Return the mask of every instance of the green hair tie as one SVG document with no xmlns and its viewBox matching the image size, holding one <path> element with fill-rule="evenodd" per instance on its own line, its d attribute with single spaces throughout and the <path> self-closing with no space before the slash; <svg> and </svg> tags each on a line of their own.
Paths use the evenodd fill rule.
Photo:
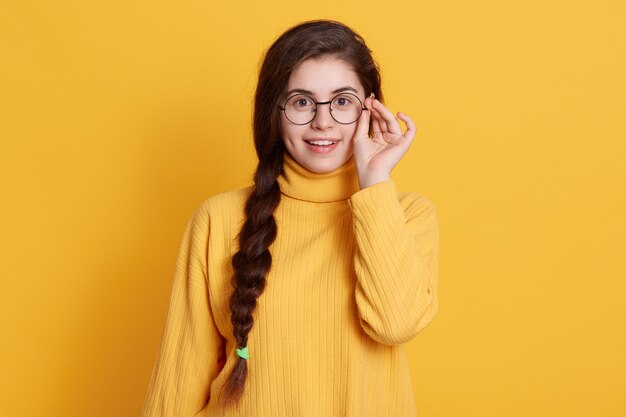
<svg viewBox="0 0 626 417">
<path fill-rule="evenodd" d="M 242 358 L 247 360 L 249 359 L 249 355 L 248 348 L 247 346 L 240 349 L 238 347 L 236 350 L 237 355 Z"/>
</svg>

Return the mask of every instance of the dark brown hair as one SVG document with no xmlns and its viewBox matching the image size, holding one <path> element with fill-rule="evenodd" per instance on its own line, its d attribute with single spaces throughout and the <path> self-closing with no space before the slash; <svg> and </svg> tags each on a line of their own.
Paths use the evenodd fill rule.
<svg viewBox="0 0 626 417">
<path fill-rule="evenodd" d="M 285 32 L 268 48 L 260 69 L 254 104 L 253 133 L 256 151 L 259 161 L 254 177 L 254 187 L 245 204 L 246 219 L 238 235 L 240 250 L 231 258 L 234 271 L 231 281 L 234 291 L 229 301 L 234 337 L 239 348 L 247 346 L 249 333 L 254 323 L 253 316 L 258 297 L 264 292 L 266 277 L 272 263 L 272 258 L 269 248 L 276 238 L 277 226 L 273 214 L 282 197 L 277 179 L 282 172 L 284 146 L 280 133 L 280 115 L 278 106 L 283 98 L 290 77 L 297 65 L 308 59 L 330 56 L 340 59 L 351 65 L 363 86 L 366 96 L 373 92 L 378 99 L 383 101 L 379 69 L 362 37 L 344 24 L 329 20 L 315 20 L 296 25 Z M 226 381 L 222 394 L 222 405 L 238 403 L 244 391 L 247 374 L 247 360 L 238 357 L 237 363 Z"/>
</svg>

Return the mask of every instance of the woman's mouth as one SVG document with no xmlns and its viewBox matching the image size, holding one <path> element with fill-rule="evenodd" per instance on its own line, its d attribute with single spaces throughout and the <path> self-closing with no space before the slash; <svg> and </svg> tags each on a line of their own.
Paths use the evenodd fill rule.
<svg viewBox="0 0 626 417">
<path fill-rule="evenodd" d="M 309 149 L 314 152 L 323 154 L 328 153 L 335 149 L 339 140 L 329 139 L 317 139 L 315 140 L 305 140 Z"/>
</svg>

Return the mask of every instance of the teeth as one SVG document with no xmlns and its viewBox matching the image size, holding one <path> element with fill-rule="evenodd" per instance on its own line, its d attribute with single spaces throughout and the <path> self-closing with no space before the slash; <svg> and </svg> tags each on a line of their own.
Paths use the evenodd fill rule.
<svg viewBox="0 0 626 417">
<path fill-rule="evenodd" d="M 317 141 L 309 141 L 307 142 L 313 144 L 318 145 L 330 145 L 335 143 L 334 141 L 326 140 L 319 140 Z"/>
</svg>

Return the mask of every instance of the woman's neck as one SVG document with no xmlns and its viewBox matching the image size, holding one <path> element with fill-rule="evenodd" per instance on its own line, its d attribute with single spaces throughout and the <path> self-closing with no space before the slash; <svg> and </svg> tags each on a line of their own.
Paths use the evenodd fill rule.
<svg viewBox="0 0 626 417">
<path fill-rule="evenodd" d="M 291 156 L 287 150 L 284 149 L 283 174 L 278 177 L 278 182 L 282 193 L 290 197 L 301 200 L 315 202 L 329 202 L 345 200 L 349 199 L 354 193 L 360 190 L 354 157 L 353 155 L 340 167 L 331 172 L 322 174 L 313 172 L 304 167 Z"/>
</svg>

